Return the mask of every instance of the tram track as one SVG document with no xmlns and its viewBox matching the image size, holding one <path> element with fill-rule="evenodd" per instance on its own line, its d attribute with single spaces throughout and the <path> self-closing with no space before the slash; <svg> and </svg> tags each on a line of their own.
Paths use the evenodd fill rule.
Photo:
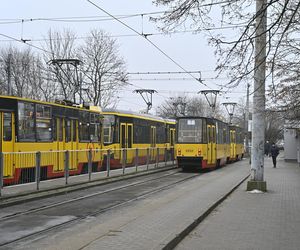
<svg viewBox="0 0 300 250">
<path fill-rule="evenodd" d="M 109 188 L 109 189 L 97 192 L 91 194 L 78 197 L 67 200 L 61 202 L 57 202 L 39 207 L 32 208 L 26 211 L 19 212 L 7 215 L 0 217 L 0 222 L 11 218 L 15 218 L 15 217 L 32 213 L 63 205 L 74 202 L 100 195 L 115 191 L 124 189 L 130 187 L 132 187 L 156 180 L 161 178 L 165 178 L 173 175 L 178 173 L 178 170 L 169 171 L 172 172 L 163 175 L 159 177 L 150 178 L 143 181 L 139 181 L 129 184 L 122 185 L 114 188 Z M 39 198 L 42 199 L 44 198 Z"/>
<path fill-rule="evenodd" d="M 10 234 L 10 237 L 6 238 L 0 238 L 0 247 L 9 246 L 16 244 L 25 240 L 40 236 L 57 229 L 63 228 L 72 224 L 78 223 L 90 217 L 94 217 L 101 214 L 144 198 L 153 194 L 163 191 L 183 182 L 190 180 L 199 176 L 199 173 L 189 174 L 184 174 L 174 170 L 161 176 L 135 182 L 86 195 L 55 203 L 50 204 L 43 206 L 32 208 L 28 210 L 19 212 L 4 216 L 0 218 L 0 228 L 9 227 L 13 223 L 18 223 L 18 220 L 23 221 L 26 216 L 42 217 L 42 220 L 45 224 L 50 223 L 44 217 L 54 214 L 56 217 L 61 216 L 67 221 L 62 221 L 57 224 L 43 228 L 35 229 L 34 226 L 30 227 L 32 225 L 24 225 L 28 233 L 21 235 L 16 234 L 14 235 Z M 60 213 L 60 211 L 68 210 L 68 205 L 72 204 L 75 206 L 77 201 L 80 206 L 85 205 L 83 209 L 92 210 L 88 212 L 76 214 L 76 210 L 73 214 L 69 213 L 67 217 Z M 93 209 L 88 206 L 92 198 L 99 202 L 96 197 L 109 200 L 115 198 L 111 203 L 98 209 Z M 118 198 L 122 192 L 130 194 L 126 199 L 120 199 Z M 141 192 L 131 194 L 135 190 L 141 190 Z M 96 201 L 94 207 L 98 207 Z M 21 231 L 25 231 L 23 227 Z M 161 183 L 164 185 L 157 185 Z"/>
</svg>

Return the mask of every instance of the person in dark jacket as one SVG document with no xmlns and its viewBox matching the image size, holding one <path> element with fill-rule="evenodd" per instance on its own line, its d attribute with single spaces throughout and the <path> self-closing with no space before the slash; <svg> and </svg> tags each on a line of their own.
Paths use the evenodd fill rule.
<svg viewBox="0 0 300 250">
<path fill-rule="evenodd" d="M 268 156 L 269 156 L 270 150 L 270 146 L 269 141 L 266 141 L 264 148 L 265 152 L 265 155 Z"/>
<path fill-rule="evenodd" d="M 279 151 L 278 147 L 274 144 L 276 143 L 273 143 L 270 150 L 270 154 L 272 157 L 273 163 L 273 167 L 276 168 L 276 159 L 279 154 Z"/>
</svg>

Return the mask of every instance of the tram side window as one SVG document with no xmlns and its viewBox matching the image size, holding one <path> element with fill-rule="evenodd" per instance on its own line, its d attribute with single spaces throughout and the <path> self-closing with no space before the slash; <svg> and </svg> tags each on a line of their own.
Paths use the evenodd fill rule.
<svg viewBox="0 0 300 250">
<path fill-rule="evenodd" d="M 65 138 L 66 142 L 70 142 L 71 140 L 71 120 L 65 120 Z"/>
<path fill-rule="evenodd" d="M 34 121 L 35 123 L 34 114 L 34 104 L 32 103 L 19 102 L 18 105 L 18 137 L 19 141 L 35 141 L 35 128 Z"/>
<path fill-rule="evenodd" d="M 11 141 L 12 139 L 12 114 L 10 113 L 4 113 L 3 131 L 3 140 L 6 141 Z"/>
<path fill-rule="evenodd" d="M 103 137 L 104 143 L 111 143 L 115 142 L 113 141 L 115 122 L 115 116 L 111 115 L 106 115 L 104 116 L 103 125 L 103 133 L 104 139 Z"/>
<path fill-rule="evenodd" d="M 72 141 L 77 141 L 77 135 L 76 122 L 78 121 L 74 120 L 73 119 L 72 126 L 73 136 L 72 137 Z"/>
<path fill-rule="evenodd" d="M 82 112 L 80 113 L 79 128 L 79 140 L 82 141 L 90 141 L 89 131 L 90 121 L 89 113 L 87 112 Z"/>
<path fill-rule="evenodd" d="M 223 143 L 228 143 L 227 140 L 227 130 L 225 126 L 223 129 Z"/>
<path fill-rule="evenodd" d="M 203 141 L 201 142 L 206 143 L 207 143 L 207 137 L 208 139 L 207 132 L 207 123 L 205 119 L 203 119 L 202 122 L 203 124 L 202 125 L 203 131 L 202 129 L 203 133 L 203 136 L 202 137 Z"/>
<path fill-rule="evenodd" d="M 38 104 L 36 106 L 36 124 L 37 140 L 40 141 L 51 141 L 52 139 L 52 135 L 51 120 L 52 114 L 51 106 L 50 106 Z"/>
<path fill-rule="evenodd" d="M 148 121 L 140 119 L 134 119 L 134 128 L 133 139 L 134 143 L 149 143 L 150 141 L 150 133 L 149 126 L 150 128 L 153 123 L 151 123 Z"/>
<path fill-rule="evenodd" d="M 101 126 L 101 120 L 99 115 L 97 114 L 90 114 L 90 140 L 93 142 L 100 142 Z"/>
<path fill-rule="evenodd" d="M 165 124 L 158 124 L 157 127 L 157 143 L 165 143 L 166 141 L 166 129 L 164 125 Z"/>
</svg>

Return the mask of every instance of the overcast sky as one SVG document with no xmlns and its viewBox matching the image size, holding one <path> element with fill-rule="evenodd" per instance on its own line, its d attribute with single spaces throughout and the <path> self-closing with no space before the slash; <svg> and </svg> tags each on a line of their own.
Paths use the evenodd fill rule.
<svg viewBox="0 0 300 250">
<path fill-rule="evenodd" d="M 119 45 L 120 53 L 127 63 L 127 68 L 129 73 L 142 72 L 183 71 L 177 65 L 161 53 L 141 36 L 123 36 L 136 34 L 132 31 L 115 20 L 101 21 L 85 21 L 77 22 L 71 21 L 53 20 L 53 18 L 82 17 L 99 16 L 99 19 L 107 15 L 85 0 L 1 0 L 0 33 L 19 39 L 37 40 L 45 37 L 49 28 L 58 29 L 69 28 L 76 32 L 78 37 L 86 36 L 89 31 L 94 28 L 101 28 L 116 38 Z M 204 82 L 212 89 L 219 89 L 218 84 L 222 84 L 226 79 L 213 80 L 216 74 L 214 70 L 216 61 L 212 48 L 208 46 L 206 38 L 203 34 L 182 33 L 171 35 L 155 35 L 147 37 L 170 57 L 188 71 L 201 71 Z M 158 80 L 162 78 L 192 78 L 187 74 L 178 75 L 130 75 L 129 82 L 133 84 L 118 94 L 119 98 L 118 108 L 127 110 L 138 111 L 147 107 L 141 96 L 132 92 L 136 89 L 153 89 L 159 92 L 153 95 L 153 112 L 167 97 L 186 94 L 190 96 L 195 96 L 197 92 L 207 88 L 195 80 Z M 133 0 L 127 1 L 91 0 L 96 4 L 114 16 L 148 13 L 164 10 L 152 5 L 152 0 Z M 155 23 L 149 21 L 149 15 L 139 16 L 122 19 L 122 21 L 140 33 L 159 33 Z M 231 101 L 238 102 L 241 97 L 245 96 L 245 86 L 241 86 L 230 94 L 220 97 L 219 101 Z M 8 46 L 9 42 L 2 41 L 7 38 L 1 37 L 0 47 Z M 20 19 L 18 23 L 11 23 L 5 19 Z M 41 46 L 41 41 L 32 41 L 31 43 L 37 46 Z M 12 41 L 12 45 L 25 46 L 26 45 Z M 38 19 L 42 20 L 28 21 L 28 19 Z M 200 76 L 196 73 L 195 78 Z M 43 20 L 48 18 L 52 20 Z M 22 25 L 22 19 L 25 20 Z"/>
</svg>

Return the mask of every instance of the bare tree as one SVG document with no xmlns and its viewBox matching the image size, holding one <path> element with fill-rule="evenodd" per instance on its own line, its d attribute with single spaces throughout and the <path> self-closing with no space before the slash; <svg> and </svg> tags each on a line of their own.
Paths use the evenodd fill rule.
<svg viewBox="0 0 300 250">
<path fill-rule="evenodd" d="M 50 52 L 48 53 L 44 53 L 44 57 L 45 65 L 49 64 L 49 68 L 45 66 L 45 70 L 49 70 L 51 73 L 51 75 L 47 75 L 47 80 L 44 91 L 49 92 L 48 87 L 55 89 L 57 93 L 52 93 L 51 95 L 61 99 L 71 100 L 76 103 L 76 96 L 79 92 L 79 84 L 76 71 L 74 65 L 68 64 L 51 64 L 51 60 L 64 59 L 76 59 L 76 46 L 75 42 L 76 36 L 74 32 L 68 29 L 64 29 L 62 32 L 58 30 L 51 30 L 51 28 L 48 32 L 45 46 L 45 50 Z M 52 79 L 54 80 L 52 83 Z"/>
<path fill-rule="evenodd" d="M 116 104 L 117 100 L 117 94 L 126 83 L 126 68 L 124 60 L 119 56 L 118 47 L 116 41 L 103 31 L 95 29 L 90 31 L 89 35 L 84 44 L 77 49 L 78 56 L 83 62 L 83 83 L 82 87 L 85 91 L 86 98 L 95 105 L 99 105 L 103 107 L 112 106 Z"/>
<path fill-rule="evenodd" d="M 162 117 L 167 118 L 175 118 L 186 114 L 186 110 L 188 101 L 188 97 L 186 95 L 182 95 L 184 96 L 171 97 L 168 99 L 163 103 L 156 109 L 156 114 Z"/>
<path fill-rule="evenodd" d="M 189 98 L 189 97 L 185 95 L 183 96 L 171 97 L 168 99 L 161 105 L 157 108 L 156 112 L 158 116 L 169 118 L 174 118 L 182 116 L 208 116 L 211 114 L 211 110 L 207 102 L 201 97 L 202 96 Z M 221 108 L 220 110 L 220 105 L 217 105 L 216 108 L 215 112 L 215 116 L 220 119 L 224 120 L 224 113 L 223 115 Z"/>
<path fill-rule="evenodd" d="M 183 28 L 191 28 L 199 32 L 204 32 L 208 37 L 210 44 L 215 47 L 215 51 L 218 56 L 218 65 L 216 69 L 219 74 L 226 73 L 231 80 L 222 87 L 233 87 L 242 82 L 252 81 L 254 69 L 254 41 L 256 38 L 256 17 L 264 12 L 268 12 L 268 25 L 266 30 L 267 38 L 267 58 L 268 72 L 267 76 L 272 80 L 271 89 L 272 96 L 278 99 L 280 94 L 286 93 L 286 86 L 294 85 L 294 88 L 299 89 L 299 77 L 299 62 L 298 58 L 300 45 L 298 36 L 300 20 L 300 2 L 289 0 L 282 1 L 274 0 L 269 0 L 266 6 L 257 13 L 254 12 L 255 0 L 236 0 L 232 1 L 214 0 L 187 0 L 183 1 L 173 0 L 154 0 L 157 5 L 169 6 L 169 10 L 161 17 L 151 19 L 161 24 L 162 29 L 167 32 Z M 299 107 L 299 95 L 298 95 L 291 107 Z M 222 20 L 217 23 L 217 19 Z"/>
<path fill-rule="evenodd" d="M 283 114 L 280 112 L 279 112 L 272 110 L 266 110 L 266 126 L 265 130 L 266 140 L 276 143 L 279 140 L 283 139 L 284 125 L 284 121 Z"/>
<path fill-rule="evenodd" d="M 40 85 L 43 80 L 42 75 L 39 69 L 41 63 L 40 59 L 36 56 L 34 54 L 29 48 L 25 50 L 21 51 L 15 47 L 9 47 L 0 51 L 0 61 L 2 65 L 0 72 L 1 77 L 1 90 L 2 94 L 8 94 L 8 77 L 10 77 L 11 86 L 11 90 L 12 94 L 16 96 L 37 99 L 41 99 L 41 93 L 39 90 Z"/>
</svg>

